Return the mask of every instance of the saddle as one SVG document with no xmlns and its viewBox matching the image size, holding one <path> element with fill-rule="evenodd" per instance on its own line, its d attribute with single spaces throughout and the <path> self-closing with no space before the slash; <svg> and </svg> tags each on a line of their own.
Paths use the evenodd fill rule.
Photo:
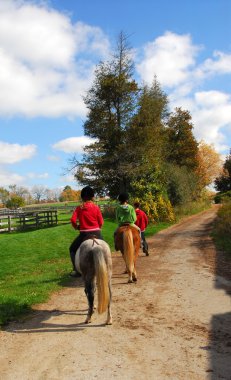
<svg viewBox="0 0 231 380">
<path fill-rule="evenodd" d="M 93 243 L 92 242 L 92 246 L 95 244 L 99 245 L 99 243 L 95 240 L 100 238 L 98 237 L 97 236 L 90 233 L 85 236 L 84 237 L 82 241 L 83 242 L 86 240 L 92 239 Z"/>
</svg>

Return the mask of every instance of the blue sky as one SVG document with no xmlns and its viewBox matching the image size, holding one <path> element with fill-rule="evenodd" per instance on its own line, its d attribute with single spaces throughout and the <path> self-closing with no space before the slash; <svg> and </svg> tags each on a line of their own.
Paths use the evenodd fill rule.
<svg viewBox="0 0 231 380">
<path fill-rule="evenodd" d="M 128 35 L 130 44 L 134 51 L 135 75 L 138 82 L 150 84 L 155 75 L 168 96 L 170 109 L 181 107 L 191 112 L 194 125 L 194 134 L 198 141 L 203 139 L 206 143 L 213 144 L 216 150 L 224 156 L 228 154 L 231 144 L 231 0 L 118 0 L 114 1 L 94 0 L 72 0 L 26 1 L 0 0 L 0 187 L 6 187 L 13 184 L 30 188 L 37 184 L 53 189 L 62 188 L 67 185 L 78 188 L 77 184 L 70 175 L 62 175 L 69 159 L 75 154 L 81 155 L 82 147 L 90 141 L 83 134 L 83 123 L 87 112 L 82 98 L 92 83 L 95 65 L 101 60 L 107 60 L 114 47 L 118 34 L 122 31 Z"/>
</svg>

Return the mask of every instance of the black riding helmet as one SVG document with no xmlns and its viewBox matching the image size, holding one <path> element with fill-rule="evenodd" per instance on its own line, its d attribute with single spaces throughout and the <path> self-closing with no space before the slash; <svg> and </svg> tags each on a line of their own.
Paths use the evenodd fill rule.
<svg viewBox="0 0 231 380">
<path fill-rule="evenodd" d="M 118 199 L 120 202 L 121 203 L 127 202 L 129 198 L 129 197 L 128 193 L 121 193 L 120 195 L 119 193 Z"/>
<path fill-rule="evenodd" d="M 94 198 L 94 190 L 89 186 L 84 187 L 81 191 L 81 197 L 84 201 L 91 200 Z"/>
</svg>

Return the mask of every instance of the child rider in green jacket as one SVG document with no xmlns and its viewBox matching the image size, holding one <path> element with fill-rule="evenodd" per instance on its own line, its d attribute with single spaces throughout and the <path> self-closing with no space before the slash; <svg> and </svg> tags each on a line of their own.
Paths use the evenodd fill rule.
<svg viewBox="0 0 231 380">
<path fill-rule="evenodd" d="M 115 242 L 115 237 L 118 229 L 121 225 L 125 224 L 129 224 L 136 228 L 139 232 L 140 234 L 140 228 L 137 226 L 135 224 L 137 218 L 136 213 L 133 206 L 128 203 L 129 197 L 127 193 L 121 193 L 118 197 L 120 204 L 117 208 L 116 211 L 116 219 L 118 223 L 118 227 L 114 233 L 114 240 Z M 115 249 L 118 250 L 116 246 L 116 243 L 115 245 Z"/>
</svg>

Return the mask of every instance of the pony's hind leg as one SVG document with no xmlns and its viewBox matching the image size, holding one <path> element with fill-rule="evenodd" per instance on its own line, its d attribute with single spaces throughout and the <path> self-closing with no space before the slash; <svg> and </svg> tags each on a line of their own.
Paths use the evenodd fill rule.
<svg viewBox="0 0 231 380">
<path fill-rule="evenodd" d="M 89 323 L 91 322 L 91 318 L 94 311 L 94 284 L 91 282 L 89 282 L 85 284 L 85 293 L 87 297 L 88 301 L 88 312 L 87 317 L 85 321 L 85 323 Z"/>
<path fill-rule="evenodd" d="M 137 280 L 137 276 L 135 268 L 134 269 L 134 270 L 132 274 L 132 278 L 133 282 L 136 282 Z"/>
<path fill-rule="evenodd" d="M 107 325 L 111 325 L 112 323 L 111 305 L 112 294 L 111 289 L 111 284 L 109 280 L 109 301 L 108 308 L 107 319 L 106 323 Z"/>
<path fill-rule="evenodd" d="M 132 283 L 133 281 L 133 272 L 129 270 L 128 271 L 128 283 Z"/>
</svg>

